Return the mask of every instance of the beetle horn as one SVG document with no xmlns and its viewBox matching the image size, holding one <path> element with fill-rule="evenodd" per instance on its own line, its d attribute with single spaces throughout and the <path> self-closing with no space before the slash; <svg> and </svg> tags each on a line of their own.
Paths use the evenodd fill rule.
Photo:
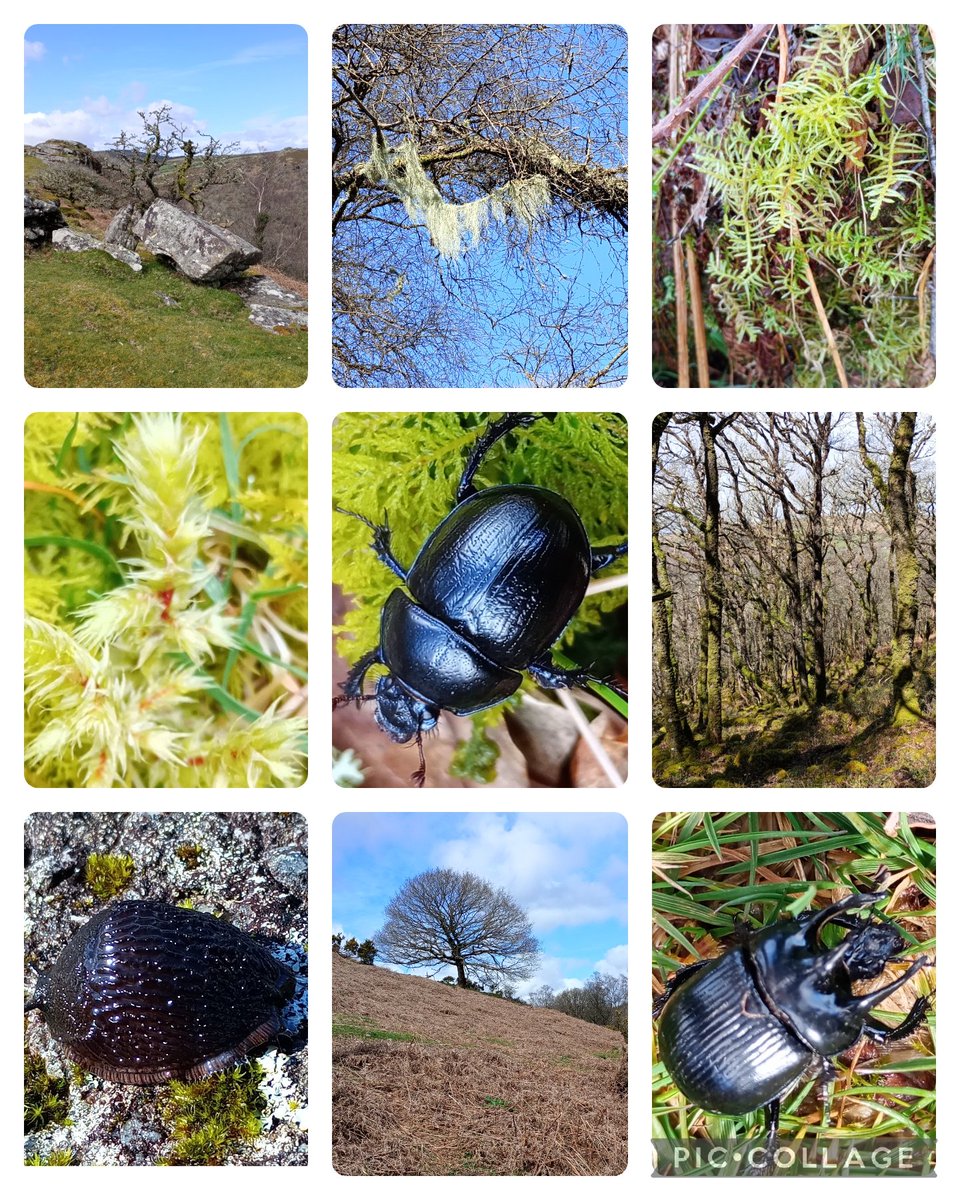
<svg viewBox="0 0 960 1200">
<path fill-rule="evenodd" d="M 839 914 L 850 909 L 863 908 L 888 898 L 888 893 L 855 893 L 818 912 L 806 928 L 806 935 L 808 944 L 813 944 L 821 929 Z"/>
<path fill-rule="evenodd" d="M 891 995 L 902 987 L 908 980 L 919 972 L 929 961 L 926 956 L 922 955 L 912 963 L 909 969 L 891 983 L 881 988 L 866 994 L 858 996 L 854 999 L 853 1007 L 865 1014 L 879 1001 Z"/>
</svg>

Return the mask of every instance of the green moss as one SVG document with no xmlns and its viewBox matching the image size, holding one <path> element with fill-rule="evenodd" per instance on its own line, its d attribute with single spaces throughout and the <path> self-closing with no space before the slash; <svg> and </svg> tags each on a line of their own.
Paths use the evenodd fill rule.
<svg viewBox="0 0 960 1200">
<path fill-rule="evenodd" d="M 85 882 L 98 900 L 108 900 L 116 896 L 128 886 L 133 873 L 134 864 L 133 859 L 126 855 L 92 854 L 88 857 L 85 869 Z"/>
<path fill-rule="evenodd" d="M 168 1124 L 175 1146 L 164 1161 L 166 1165 L 220 1165 L 231 1155 L 254 1141 L 261 1132 L 260 1116 L 267 1106 L 259 1087 L 266 1073 L 257 1063 L 246 1062 L 218 1075 L 192 1083 L 171 1082 L 168 1098 L 161 1108 L 162 1119 Z"/>
<path fill-rule="evenodd" d="M 69 1149 L 53 1151 L 45 1157 L 37 1154 L 23 1160 L 26 1166 L 67 1166 L 76 1165 L 73 1151 Z"/>
<path fill-rule="evenodd" d="M 713 251 L 707 267 L 712 299 L 726 320 L 726 337 L 749 343 L 778 334 L 797 351 L 791 386 L 837 386 L 838 380 L 812 299 L 806 262 L 810 262 L 851 386 L 909 386 L 925 355 L 928 333 L 919 318 L 916 290 L 926 256 L 934 242 L 933 214 L 925 198 L 926 143 L 916 126 L 892 124 L 882 61 L 859 73 L 851 69 L 869 34 L 857 25 L 813 26 L 776 104 L 765 107 L 759 124 L 743 112 L 696 136 L 695 164 L 723 205 L 722 225 L 712 230 Z"/>
<path fill-rule="evenodd" d="M 183 844 L 175 849 L 175 854 L 183 863 L 187 870 L 194 870 L 198 866 L 200 858 L 204 853 L 203 847 L 197 844 Z"/>
<path fill-rule="evenodd" d="M 52 1124 L 62 1123 L 66 1121 L 69 1105 L 69 1084 L 67 1080 L 49 1075 L 42 1057 L 25 1047 L 24 1064 L 24 1133 L 34 1133 Z"/>
</svg>

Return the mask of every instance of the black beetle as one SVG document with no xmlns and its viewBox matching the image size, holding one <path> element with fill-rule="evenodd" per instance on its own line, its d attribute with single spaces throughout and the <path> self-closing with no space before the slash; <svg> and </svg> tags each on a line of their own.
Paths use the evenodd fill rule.
<svg viewBox="0 0 960 1200">
<path fill-rule="evenodd" d="M 393 589 L 381 612 L 380 643 L 354 664 L 333 706 L 351 701 L 377 700 L 376 723 L 396 743 L 416 739 L 421 765 L 411 778 L 419 787 L 426 781 L 421 735 L 435 725 L 443 708 L 463 717 L 500 703 L 518 689 L 526 669 L 542 687 L 554 689 L 610 682 L 584 669 L 563 669 L 553 662 L 550 649 L 582 602 L 591 576 L 627 554 L 627 542 L 592 548 L 577 511 L 562 496 L 544 488 L 520 483 L 477 490 L 472 481 L 486 454 L 506 433 L 552 414 L 511 413 L 488 425 L 468 454 L 456 494 L 456 506 L 425 541 L 409 571 L 403 568 L 392 553 L 389 524 L 377 525 L 365 517 L 338 507 L 336 511 L 362 521 L 374 533 L 371 545 L 378 557 L 407 587 Z M 375 663 L 388 667 L 372 695 L 363 695 L 364 676 Z"/>
<path fill-rule="evenodd" d="M 863 1035 L 880 1044 L 908 1036 L 922 1023 L 931 1001 L 920 996 L 900 1024 L 889 1027 L 868 1016 L 875 1004 L 898 990 L 929 961 L 919 956 L 897 980 L 872 992 L 854 996 L 851 984 L 878 976 L 888 962 L 897 962 L 907 943 L 893 922 L 842 916 L 886 898 L 884 893 L 853 894 L 826 908 L 742 934 L 740 943 L 716 958 L 703 960 L 678 971 L 654 1006 L 654 1015 L 660 1015 L 658 1038 L 661 1058 L 676 1085 L 690 1100 L 708 1111 L 737 1116 L 764 1107 L 768 1140 L 776 1140 L 781 1099 L 817 1065 L 824 1082 L 832 1072 L 829 1058 L 855 1045 Z M 827 949 L 821 941 L 822 930 L 831 922 L 851 930 L 835 948 Z"/>
</svg>

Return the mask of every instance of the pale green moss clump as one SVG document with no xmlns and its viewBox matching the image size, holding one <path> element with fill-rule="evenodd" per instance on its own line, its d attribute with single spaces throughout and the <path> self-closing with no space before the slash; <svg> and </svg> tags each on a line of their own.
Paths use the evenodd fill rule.
<svg viewBox="0 0 960 1200">
<path fill-rule="evenodd" d="M 42 490 L 59 493 L 119 528 L 116 545 L 130 554 L 119 563 L 101 543 L 61 537 L 27 538 L 69 552 L 79 547 L 114 562 L 108 588 L 63 618 L 48 590 L 42 593 L 44 617 L 28 615 L 25 634 L 26 760 L 29 782 L 50 786 L 296 786 L 304 779 L 304 720 L 278 715 L 279 695 L 261 713 L 239 702 L 229 689 L 242 687 L 241 670 L 233 671 L 242 648 L 264 662 L 286 664 L 249 641 L 260 595 L 298 596 L 304 585 L 285 582 L 296 575 L 295 551 L 269 518 L 285 505 L 282 499 L 262 505 L 263 534 L 241 525 L 238 455 L 227 426 L 221 426 L 231 507 L 229 519 L 211 506 L 212 484 L 200 474 L 206 429 L 188 429 L 179 413 L 136 415 L 111 447 L 120 463 L 69 476 Z M 280 587 L 258 589 L 254 579 L 239 619 L 228 607 L 230 595 L 218 572 L 237 568 L 237 538 L 254 543 L 272 565 L 262 574 Z M 222 684 L 209 673 L 217 663 L 226 663 Z M 225 524 L 230 537 L 216 541 Z M 57 462 L 69 451 L 69 435 Z M 259 492 L 248 501 L 255 512 Z"/>
<path fill-rule="evenodd" d="M 89 854 L 85 868 L 85 883 L 99 901 L 112 899 L 126 888 L 132 878 L 134 866 L 133 859 L 127 855 Z"/>
</svg>

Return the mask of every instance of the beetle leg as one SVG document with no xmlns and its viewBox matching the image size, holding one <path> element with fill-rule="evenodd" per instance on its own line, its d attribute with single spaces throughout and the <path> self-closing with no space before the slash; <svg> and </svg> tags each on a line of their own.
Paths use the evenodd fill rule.
<svg viewBox="0 0 960 1200">
<path fill-rule="evenodd" d="M 547 654 L 527 665 L 527 669 L 540 686 L 549 689 L 584 687 L 591 682 L 605 682 L 584 669 L 578 668 L 568 669 L 557 666 Z"/>
<path fill-rule="evenodd" d="M 590 571 L 591 575 L 608 566 L 627 554 L 628 540 L 611 546 L 591 547 L 591 562 Z"/>
<path fill-rule="evenodd" d="M 362 656 L 350 670 L 346 679 L 341 684 L 343 694 L 335 698 L 333 707 L 351 700 L 355 700 L 359 703 L 366 699 L 374 699 L 374 696 L 363 697 L 363 683 L 366 673 L 374 664 L 382 662 L 380 645 L 375 649 Z"/>
<path fill-rule="evenodd" d="M 654 999 L 653 1016 L 656 1017 L 674 992 L 690 977 L 714 960 L 710 959 L 703 959 L 682 967 L 666 982 L 664 994 Z"/>
<path fill-rule="evenodd" d="M 864 1024 L 864 1033 L 868 1038 L 876 1043 L 881 1044 L 902 1039 L 908 1036 L 922 1024 L 931 1005 L 930 997 L 920 996 L 915 1000 L 909 1013 L 899 1025 L 887 1026 L 878 1021 L 868 1019 Z"/>
<path fill-rule="evenodd" d="M 779 1130 L 779 1120 L 781 1103 L 779 1097 L 773 1099 L 764 1107 L 765 1121 L 765 1132 L 768 1143 L 774 1143 L 777 1138 Z"/>
<path fill-rule="evenodd" d="M 457 504 L 475 494 L 477 490 L 471 482 L 483 459 L 495 443 L 513 429 L 519 427 L 526 427 L 542 417 L 553 414 L 508 413 L 487 427 L 472 447 L 463 470 L 456 497 Z"/>
<path fill-rule="evenodd" d="M 384 525 L 377 525 L 361 515 L 337 506 L 334 510 L 342 514 L 351 516 L 359 520 L 373 532 L 371 547 L 381 562 L 385 565 L 405 583 L 407 576 L 407 572 L 399 563 L 393 554 L 391 546 L 391 533 L 386 512 L 384 514 Z"/>
</svg>

